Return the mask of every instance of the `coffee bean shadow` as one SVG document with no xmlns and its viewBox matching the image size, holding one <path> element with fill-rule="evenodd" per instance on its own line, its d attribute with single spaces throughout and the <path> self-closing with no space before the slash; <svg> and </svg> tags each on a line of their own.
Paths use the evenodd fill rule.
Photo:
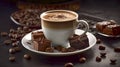
<svg viewBox="0 0 120 67">
<path fill-rule="evenodd" d="M 120 37 L 106 37 L 101 35 L 97 35 L 97 38 L 100 38 L 105 45 L 111 48 L 117 47 L 120 46 Z"/>
<path fill-rule="evenodd" d="M 87 59 L 86 63 L 87 62 L 88 62 L 94 57 L 94 53 L 93 50 L 90 49 L 90 50 L 83 52 L 79 54 L 68 56 L 53 56 L 55 57 L 51 56 L 47 56 L 41 55 L 34 53 L 33 55 L 34 59 L 33 59 L 35 64 L 37 64 L 37 65 L 41 63 L 42 64 L 53 65 L 51 64 L 57 65 L 66 64 L 64 63 L 70 62 L 75 63 L 79 63 L 80 56 L 81 57 L 86 57 Z"/>
</svg>

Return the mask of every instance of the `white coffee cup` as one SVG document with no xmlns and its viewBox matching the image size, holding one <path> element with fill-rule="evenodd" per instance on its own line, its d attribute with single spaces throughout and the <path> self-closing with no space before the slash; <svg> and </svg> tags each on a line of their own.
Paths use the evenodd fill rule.
<svg viewBox="0 0 120 67">
<path fill-rule="evenodd" d="M 79 24 L 83 24 L 85 27 L 85 31 L 80 35 L 86 34 L 87 30 L 88 32 L 89 27 L 88 23 L 86 21 L 82 20 L 78 20 L 78 14 L 75 12 L 67 10 L 52 10 L 44 12 L 40 15 L 41 21 L 42 29 L 45 36 L 48 40 L 52 41 L 52 46 L 55 46 L 60 45 L 64 47 L 69 47 L 69 40 L 68 42 L 69 37 L 73 35 L 76 28 L 77 29 L 79 25 Z"/>
</svg>

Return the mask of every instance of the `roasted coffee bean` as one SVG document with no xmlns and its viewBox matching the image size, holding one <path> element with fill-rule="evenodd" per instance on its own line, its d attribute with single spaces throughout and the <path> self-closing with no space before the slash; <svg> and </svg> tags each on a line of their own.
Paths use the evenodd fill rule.
<svg viewBox="0 0 120 67">
<path fill-rule="evenodd" d="M 17 29 L 18 31 L 22 30 L 22 27 L 18 27 Z"/>
<path fill-rule="evenodd" d="M 1 34 L 0 32 L 1 36 L 7 36 L 9 34 L 6 32 L 1 32 Z"/>
<path fill-rule="evenodd" d="M 100 44 L 101 42 L 101 40 L 99 39 L 97 39 L 97 44 Z"/>
<path fill-rule="evenodd" d="M 12 41 L 10 40 L 6 40 L 5 39 L 4 44 L 8 45 L 11 44 Z"/>
<path fill-rule="evenodd" d="M 105 46 L 101 45 L 99 46 L 99 50 L 105 50 Z"/>
<path fill-rule="evenodd" d="M 45 52 L 54 52 L 54 49 L 51 47 L 49 47 L 45 49 Z"/>
<path fill-rule="evenodd" d="M 16 42 L 18 40 L 14 38 L 11 38 L 12 43 L 13 42 Z"/>
<path fill-rule="evenodd" d="M 10 33 L 8 35 L 11 39 L 13 34 L 11 33 Z"/>
<path fill-rule="evenodd" d="M 14 29 L 10 29 L 10 33 L 14 33 L 16 31 Z"/>
<path fill-rule="evenodd" d="M 14 56 L 10 56 L 12 57 L 9 57 L 9 61 L 14 62 L 15 61 L 15 57 Z"/>
<path fill-rule="evenodd" d="M 74 67 L 74 64 L 70 62 L 68 63 L 67 63 L 63 66 L 66 67 Z"/>
<path fill-rule="evenodd" d="M 16 52 L 14 48 L 10 48 L 9 51 L 9 53 L 14 54 Z"/>
<path fill-rule="evenodd" d="M 111 65 L 115 65 L 117 60 L 115 59 L 110 59 L 110 63 Z"/>
<path fill-rule="evenodd" d="M 106 53 L 104 52 L 105 53 L 101 52 L 100 55 L 101 58 L 106 58 Z"/>
<path fill-rule="evenodd" d="M 80 63 L 85 63 L 86 62 L 86 58 L 85 57 L 81 57 L 79 60 Z"/>
<path fill-rule="evenodd" d="M 101 58 L 97 56 L 96 59 L 97 62 L 101 62 Z"/>
<path fill-rule="evenodd" d="M 120 53 L 120 47 L 115 47 L 114 50 L 114 52 Z"/>
<path fill-rule="evenodd" d="M 25 59 L 30 60 L 31 58 L 32 57 L 28 54 L 25 54 L 24 57 Z"/>
<path fill-rule="evenodd" d="M 23 29 L 25 31 L 27 31 L 29 28 L 26 26 L 24 26 Z"/>
<path fill-rule="evenodd" d="M 18 44 L 19 43 L 15 42 L 13 43 L 12 44 L 13 48 L 14 47 L 18 46 Z"/>
<path fill-rule="evenodd" d="M 16 52 L 20 52 L 21 50 L 21 48 L 19 47 L 14 47 L 14 48 Z"/>
</svg>

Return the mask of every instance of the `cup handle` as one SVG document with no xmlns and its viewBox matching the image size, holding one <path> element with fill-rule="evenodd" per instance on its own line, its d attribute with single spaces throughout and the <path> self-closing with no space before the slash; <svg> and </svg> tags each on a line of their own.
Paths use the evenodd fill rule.
<svg viewBox="0 0 120 67">
<path fill-rule="evenodd" d="M 89 27 L 88 23 L 84 20 L 77 20 L 77 29 L 81 23 L 82 24 L 85 25 L 85 29 L 84 33 L 80 34 L 82 35 L 87 33 L 89 29 Z"/>
</svg>

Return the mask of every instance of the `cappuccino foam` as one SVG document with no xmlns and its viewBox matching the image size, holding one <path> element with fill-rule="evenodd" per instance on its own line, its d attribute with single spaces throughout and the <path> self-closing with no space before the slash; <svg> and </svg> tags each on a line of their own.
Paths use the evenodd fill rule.
<svg viewBox="0 0 120 67">
<path fill-rule="evenodd" d="M 74 14 L 67 12 L 58 11 L 54 12 L 49 12 L 45 14 L 44 18 L 50 21 L 65 21 L 70 20 L 76 17 Z"/>
</svg>

